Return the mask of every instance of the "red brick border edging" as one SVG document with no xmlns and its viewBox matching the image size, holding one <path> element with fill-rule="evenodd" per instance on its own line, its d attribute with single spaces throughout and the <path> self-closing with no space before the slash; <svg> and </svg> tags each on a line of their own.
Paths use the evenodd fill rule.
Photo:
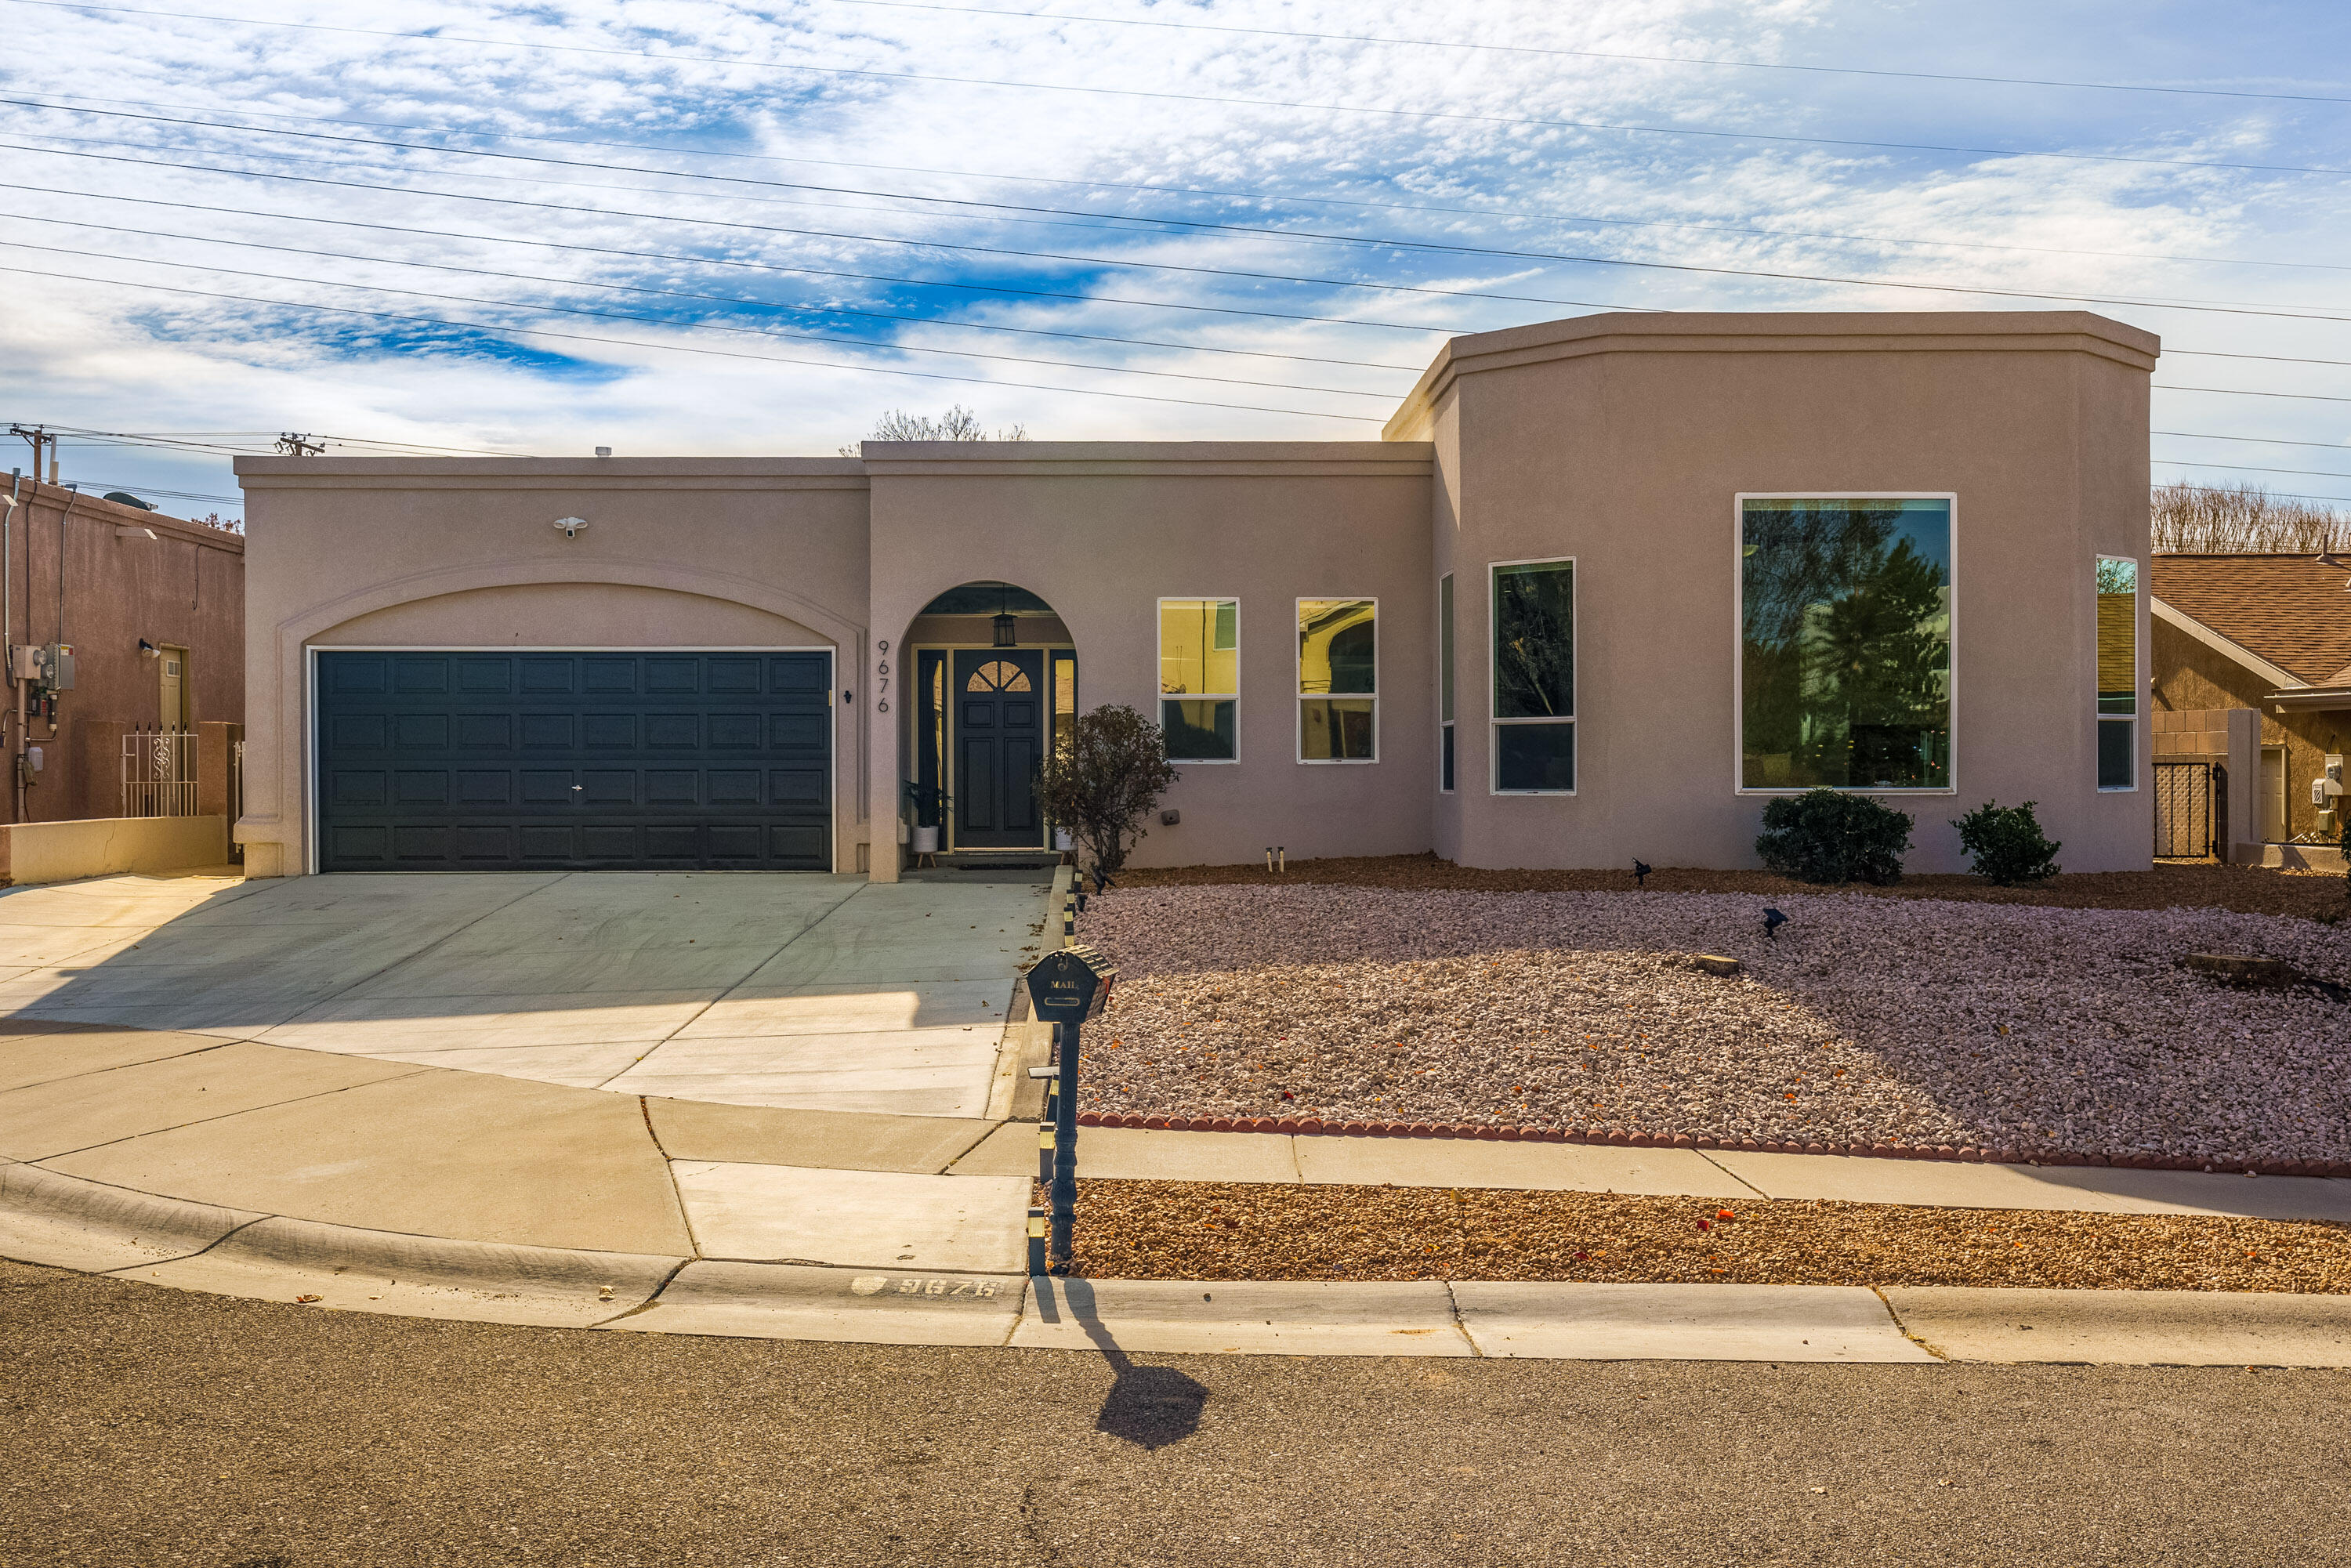
<svg viewBox="0 0 2351 1568">
<path fill-rule="evenodd" d="M 2258 1161 L 2223 1165 L 2203 1157 L 2133 1154 L 2112 1155 L 2066 1151 L 1914 1145 L 1897 1143 L 1832 1144 L 1719 1139 L 1704 1135 L 1473 1124 L 1327 1122 L 1316 1117 L 1186 1117 L 1081 1112 L 1077 1118 L 1080 1126 L 1206 1132 L 1274 1133 L 1287 1134 L 1427 1138 L 1592 1145 L 1637 1148 L 1683 1148 L 2004 1164 L 2171 1170 L 2246 1172 L 2264 1176 L 2351 1177 L 2351 1162 L 2314 1160 Z"/>
</svg>

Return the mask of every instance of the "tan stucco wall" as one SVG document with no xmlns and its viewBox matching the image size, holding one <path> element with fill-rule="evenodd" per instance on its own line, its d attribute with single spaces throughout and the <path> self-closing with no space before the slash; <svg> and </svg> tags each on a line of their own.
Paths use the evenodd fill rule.
<svg viewBox="0 0 2351 1568">
<path fill-rule="evenodd" d="M 1009 580 L 1051 604 L 1078 651 L 1082 707 L 1121 703 L 1157 716 L 1157 600 L 1163 596 L 1239 599 L 1240 677 L 1238 763 L 1187 764 L 1164 804 L 1183 815 L 1173 829 L 1151 821 L 1134 864 L 1226 863 L 1255 858 L 1271 842 L 1297 856 L 1415 852 L 1429 848 L 1434 774 L 1432 686 L 1433 588 L 1428 574 L 1429 450 L 1419 444 L 1034 444 L 977 445 L 868 444 L 863 451 L 872 477 L 872 634 L 899 645 L 924 603 L 964 580 Z M 1301 597 L 1378 598 L 1379 761 L 1366 764 L 1302 765 L 1296 761 L 1296 600 Z M 894 819 L 899 778 L 913 774 L 910 747 L 895 773 L 876 768 L 871 812 L 878 825 Z M 870 713 L 875 756 L 899 755 L 903 712 Z M 894 876 L 894 857 L 883 852 L 873 861 L 876 876 Z"/>
<path fill-rule="evenodd" d="M 0 825 L 0 885 L 33 885 L 113 874 L 221 866 L 226 862 L 228 844 L 225 819 L 218 815 L 148 818 L 109 818 Z"/>
<path fill-rule="evenodd" d="M 2095 789 L 2094 557 L 2147 557 L 2147 335 L 2075 312 L 2024 314 L 1594 317 L 1456 340 L 1389 432 L 1439 434 L 1458 419 L 1458 459 L 1440 442 L 1438 492 L 1456 507 L 1459 861 L 1478 866 L 1750 865 L 1764 796 L 1736 789 L 1737 497 L 1740 493 L 1955 493 L 1955 789 L 1893 799 L 1915 818 L 1913 869 L 1964 869 L 1951 818 L 1988 799 L 2033 801 L 2068 870 L 2123 869 L 2148 863 L 2150 796 Z M 1489 563 L 1560 557 L 1577 559 L 1579 787 L 1574 797 L 1489 794 L 1487 568 Z M 2140 782 L 2147 782 L 2147 727 L 2142 724 Z"/>
<path fill-rule="evenodd" d="M 2154 701 L 2161 710 L 2251 709 L 2259 715 L 2260 747 L 2285 748 L 2285 830 L 2289 837 L 2316 831 L 2317 809 L 2310 800 L 2310 783 L 2323 769 L 2326 755 L 2351 752 L 2351 710 L 2281 708 L 2262 699 L 2279 684 L 2247 668 L 2168 622 L 2158 619 L 2153 627 Z M 2251 776 L 2252 790 L 2260 790 L 2258 768 Z"/>
<path fill-rule="evenodd" d="M 307 650 L 371 643 L 424 646 L 862 646 L 866 597 L 865 478 L 856 462 L 835 459 L 423 459 L 243 458 L 236 466 L 247 492 L 247 760 L 245 814 L 236 827 L 251 875 L 300 874 L 308 865 Z M 838 657 L 835 678 L 852 700 L 835 708 L 835 866 L 855 865 L 867 790 L 854 658 Z M 552 523 L 567 515 L 588 518 L 589 527 L 569 539 Z"/>
</svg>

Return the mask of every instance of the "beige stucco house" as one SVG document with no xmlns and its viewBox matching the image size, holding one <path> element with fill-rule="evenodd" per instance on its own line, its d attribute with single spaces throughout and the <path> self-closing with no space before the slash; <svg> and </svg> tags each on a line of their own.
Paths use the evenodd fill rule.
<svg viewBox="0 0 2351 1568">
<path fill-rule="evenodd" d="M 1125 703 L 1161 721 L 1182 775 L 1136 856 L 1144 865 L 1428 852 L 1479 866 L 1747 865 L 1767 800 L 1820 783 L 1881 795 L 1917 816 L 1914 868 L 1962 863 L 1950 818 L 1987 799 L 2035 801 L 2070 870 L 2143 868 L 2150 857 L 2145 596 L 2150 335 L 2088 313 L 1597 315 L 1452 340 L 1374 442 L 868 444 L 860 458 L 241 459 L 249 535 L 247 812 L 237 827 L 255 875 L 330 870 L 731 867 L 901 873 L 931 815 L 907 785 L 940 789 L 947 853 L 1005 855 L 1050 848 L 1027 780 L 1057 730 L 1080 710 Z"/>
</svg>

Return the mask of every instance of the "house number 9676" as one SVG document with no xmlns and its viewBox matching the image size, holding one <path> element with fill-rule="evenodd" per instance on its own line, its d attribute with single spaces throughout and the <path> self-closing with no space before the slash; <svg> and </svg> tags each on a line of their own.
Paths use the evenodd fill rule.
<svg viewBox="0 0 2351 1568">
<path fill-rule="evenodd" d="M 887 694 L 890 683 L 889 679 L 890 668 L 886 656 L 890 648 L 889 641 L 883 640 L 877 643 L 878 652 L 884 656 L 877 663 L 876 675 L 878 685 L 877 711 L 884 713 L 889 711 Z"/>
</svg>

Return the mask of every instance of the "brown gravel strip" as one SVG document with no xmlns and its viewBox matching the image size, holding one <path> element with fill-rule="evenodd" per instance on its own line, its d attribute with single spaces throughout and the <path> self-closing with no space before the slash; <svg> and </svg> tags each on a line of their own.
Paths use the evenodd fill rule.
<svg viewBox="0 0 2351 1568">
<path fill-rule="evenodd" d="M 1204 1280 L 1458 1280 L 2174 1290 L 2351 1294 L 2351 1226 L 2229 1218 L 1948 1208 L 1828 1201 L 1724 1200 L 1564 1192 L 1088 1179 L 1080 1181 L 1074 1245 L 1077 1273 L 1098 1278 Z"/>
<path fill-rule="evenodd" d="M 2351 884 L 2340 874 L 2199 863 L 2165 863 L 2146 872 L 2062 874 L 2036 886 L 2001 889 L 1968 874 L 1917 874 L 1885 889 L 1856 884 L 1836 890 L 1895 899 L 1929 899 L 2088 909 L 2213 908 L 2339 922 L 2351 917 Z M 1285 873 L 1269 873 L 1261 864 L 1126 870 L 1118 876 L 1122 887 L 1330 884 L 1378 888 L 1503 892 L 1601 892 L 1635 890 L 1630 870 L 1478 870 L 1424 855 L 1292 861 Z M 1658 868 L 1646 879 L 1648 891 L 1734 893 L 1781 896 L 1824 891 L 1768 872 Z"/>
</svg>

